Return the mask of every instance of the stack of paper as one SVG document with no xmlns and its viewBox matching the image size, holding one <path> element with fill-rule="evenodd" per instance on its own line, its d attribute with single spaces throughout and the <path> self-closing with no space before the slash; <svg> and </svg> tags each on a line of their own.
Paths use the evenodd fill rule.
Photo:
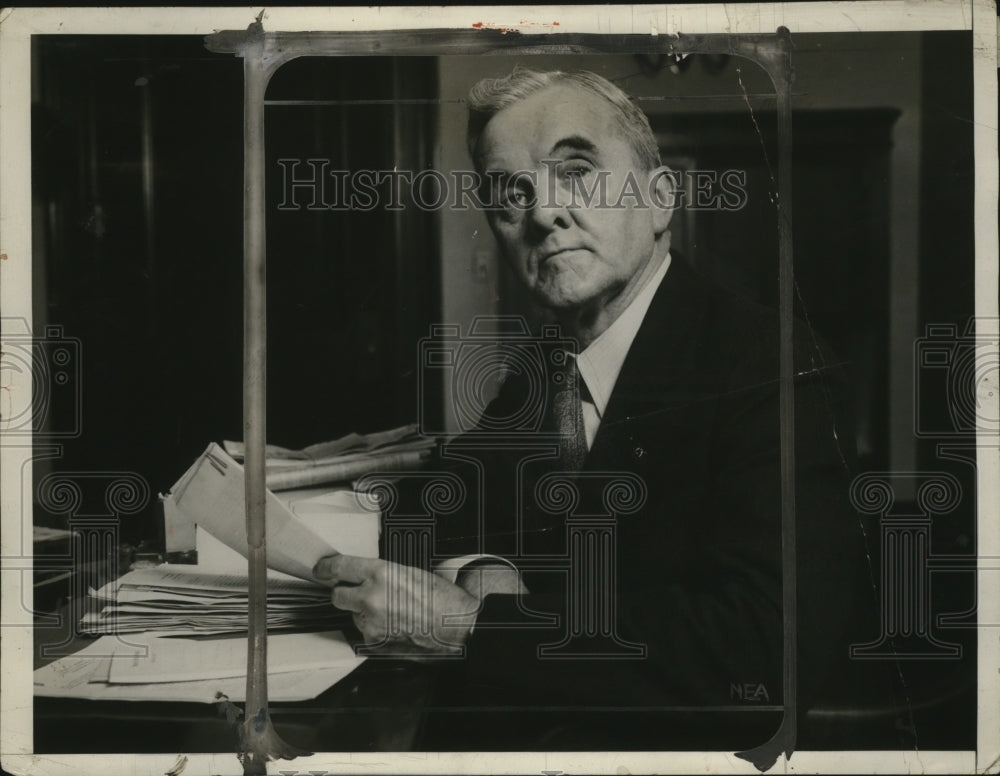
<svg viewBox="0 0 1000 776">
<path fill-rule="evenodd" d="M 34 671 L 35 695 L 110 700 L 214 702 L 225 696 L 232 701 L 245 701 L 247 638 L 203 639 L 162 638 L 149 635 L 130 635 L 126 637 L 103 636 L 82 650 Z M 315 697 L 347 675 L 363 662 L 339 632 L 276 634 L 268 638 L 268 694 L 271 701 L 302 701 Z"/>
<path fill-rule="evenodd" d="M 340 456 L 364 453 L 382 452 L 431 445 L 435 440 L 420 435 L 416 423 L 392 429 L 366 434 L 351 433 L 335 440 L 315 444 L 296 450 L 269 444 L 265 447 L 266 465 L 270 468 L 277 468 L 331 460 Z M 227 440 L 223 442 L 223 447 L 234 459 L 242 461 L 245 456 L 245 445 L 241 442 Z"/>
<path fill-rule="evenodd" d="M 104 604 L 99 612 L 85 614 L 80 623 L 81 632 L 93 635 L 147 632 L 156 634 L 185 636 L 242 632 L 247 630 L 248 590 L 246 574 L 222 574 L 209 572 L 202 566 L 164 565 L 157 568 L 134 570 L 90 594 Z M 269 631 L 342 628 L 348 621 L 347 615 L 331 606 L 330 589 L 306 581 L 269 576 L 268 583 L 267 622 Z"/>
<path fill-rule="evenodd" d="M 325 484 L 348 482 L 368 474 L 383 472 L 400 472 L 418 469 L 428 460 L 437 441 L 434 437 L 421 437 L 415 424 L 366 435 L 353 433 L 336 440 L 312 445 L 298 451 L 272 445 L 266 445 L 266 485 L 272 492 Z M 244 443 L 228 441 L 222 443 L 226 452 L 236 460 L 242 460 L 245 452 Z"/>
<path fill-rule="evenodd" d="M 163 499 L 168 534 L 181 532 L 183 524 L 191 525 L 199 560 L 198 566 L 170 565 L 132 571 L 90 594 L 103 604 L 100 611 L 84 615 L 80 630 L 92 635 L 146 632 L 184 636 L 247 631 L 249 605 L 244 497 L 245 484 L 243 468 L 219 446 L 212 443 Z M 329 583 L 312 579 L 311 569 L 321 557 L 339 552 L 366 557 L 378 557 L 379 515 L 368 500 L 360 502 L 352 491 L 289 491 L 280 499 L 269 491 L 266 500 L 266 540 L 268 573 L 268 630 L 343 628 L 350 616 L 333 608 Z"/>
<path fill-rule="evenodd" d="M 171 565 L 135 570 L 91 593 L 101 609 L 83 616 L 80 632 L 101 637 L 81 651 L 37 670 L 34 677 L 36 694 L 64 697 L 146 700 L 214 701 L 220 693 L 235 701 L 244 699 L 249 601 L 243 467 L 219 446 L 212 443 L 163 499 L 169 551 L 198 549 L 199 565 Z M 349 491 L 328 489 L 284 492 L 281 499 L 268 490 L 266 505 L 268 670 L 270 699 L 291 701 L 313 698 L 361 663 L 338 630 L 348 624 L 350 615 L 333 608 L 329 586 L 312 578 L 311 570 L 318 558 L 339 552 L 377 558 L 380 521 L 377 506 Z M 399 429 L 380 440 L 368 440 L 367 446 L 409 444 Z"/>
</svg>

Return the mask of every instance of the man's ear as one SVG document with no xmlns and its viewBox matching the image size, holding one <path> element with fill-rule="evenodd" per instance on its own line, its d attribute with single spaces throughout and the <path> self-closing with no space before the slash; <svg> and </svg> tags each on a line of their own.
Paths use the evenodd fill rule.
<svg viewBox="0 0 1000 776">
<path fill-rule="evenodd" d="M 659 166 L 650 172 L 649 185 L 649 192 L 653 216 L 654 234 L 658 237 L 668 229 L 674 210 L 678 206 L 677 193 L 677 186 L 678 174 L 666 166 Z"/>
</svg>

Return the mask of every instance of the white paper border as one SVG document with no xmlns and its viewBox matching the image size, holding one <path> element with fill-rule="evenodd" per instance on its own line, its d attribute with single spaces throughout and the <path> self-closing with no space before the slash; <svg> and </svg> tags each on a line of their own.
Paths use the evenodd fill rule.
<svg viewBox="0 0 1000 776">
<path fill-rule="evenodd" d="M 4 9 L 0 14 L 0 254 L 0 315 L 31 321 L 30 73 L 30 35 L 39 34 L 205 34 L 224 29 L 245 29 L 263 9 L 265 30 L 469 29 L 475 23 L 537 35 L 550 33 L 661 34 L 716 32 L 746 33 L 771 32 L 783 24 L 794 33 L 947 30 L 973 29 L 976 258 L 976 317 L 980 321 L 998 320 L 997 149 L 997 19 L 995 6 L 987 0 L 894 1 L 880 2 L 696 5 L 370 8 L 83 8 Z M 32 755 L 32 624 L 18 621 L 31 609 L 32 585 L 20 586 L 22 573 L 30 576 L 31 503 L 22 499 L 22 482 L 31 480 L 30 445 L 3 439 L 0 449 L 0 509 L 3 515 L 22 515 L 22 522 L 5 518 L 0 525 L 0 621 L 3 625 L 1 664 L 2 766 L 11 773 L 54 774 L 161 774 L 173 767 L 178 755 Z M 586 753 L 486 753 L 326 754 L 268 764 L 268 772 L 461 773 L 581 772 L 756 773 L 755 767 L 726 753 Z M 977 752 L 795 752 L 790 761 L 780 759 L 772 769 L 792 773 L 963 773 L 1000 771 L 1000 628 L 980 629 L 978 648 L 979 694 Z M 986 622 L 1000 622 L 1000 598 L 991 592 L 1000 551 L 1000 441 L 995 434 L 979 433 L 978 479 L 979 617 Z M 184 774 L 236 774 L 241 770 L 233 754 L 189 755 Z M 30 395 L 30 374 L 16 375 L 5 389 Z M 991 404 L 983 414 L 996 418 L 1000 391 L 979 398 Z"/>
</svg>

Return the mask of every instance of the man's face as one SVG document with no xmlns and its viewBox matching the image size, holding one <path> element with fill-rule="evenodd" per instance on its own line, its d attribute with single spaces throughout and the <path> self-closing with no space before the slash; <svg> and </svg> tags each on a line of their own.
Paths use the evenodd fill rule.
<svg viewBox="0 0 1000 776">
<path fill-rule="evenodd" d="M 666 229 L 670 213 L 651 205 L 648 184 L 652 172 L 640 170 L 632 150 L 615 120 L 613 107 L 604 98 L 571 85 L 556 84 L 498 112 L 486 125 L 477 147 L 480 170 L 499 179 L 499 196 L 505 207 L 488 212 L 488 220 L 504 257 L 540 303 L 558 312 L 589 308 L 600 309 L 624 292 L 634 293 L 633 287 L 653 254 L 655 238 Z M 603 204 L 599 192 L 588 206 L 583 191 L 595 191 L 602 176 L 607 193 Z M 628 177 L 639 183 L 640 203 L 635 196 L 621 196 L 623 191 L 635 190 Z"/>
</svg>

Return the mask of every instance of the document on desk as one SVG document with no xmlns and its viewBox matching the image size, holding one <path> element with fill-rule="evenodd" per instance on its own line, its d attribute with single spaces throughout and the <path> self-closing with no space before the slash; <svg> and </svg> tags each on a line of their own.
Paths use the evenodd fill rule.
<svg viewBox="0 0 1000 776">
<path fill-rule="evenodd" d="M 243 632 L 247 630 L 248 586 L 246 572 L 222 574 L 197 566 L 163 564 L 156 568 L 134 570 L 90 593 L 91 597 L 103 603 L 100 611 L 85 613 L 80 622 L 81 631 L 92 635 L 137 633 L 146 631 L 160 635 L 188 636 Z M 329 589 L 313 583 L 268 572 L 267 630 L 330 630 L 346 625 L 349 615 L 334 608 L 331 603 Z"/>
<path fill-rule="evenodd" d="M 245 484 L 243 467 L 214 442 L 206 450 L 196 463 L 174 487 L 169 498 L 178 509 L 224 544 L 245 557 L 248 553 L 245 510 Z M 266 493 L 266 526 L 267 560 L 269 567 L 301 579 L 312 580 L 311 569 L 320 558 L 338 551 L 287 509 L 271 491 Z"/>
<path fill-rule="evenodd" d="M 140 684 L 240 677 L 246 677 L 247 641 L 246 637 L 198 640 L 145 636 L 129 637 L 130 642 L 141 643 L 147 647 L 146 651 L 131 649 L 133 653 L 112 659 L 108 679 L 110 683 Z M 267 653 L 268 675 L 333 667 L 342 663 L 353 668 L 360 661 L 340 631 L 269 635 Z"/>
<path fill-rule="evenodd" d="M 34 671 L 34 693 L 39 696 L 79 698 L 97 700 L 172 701 L 211 703 L 217 701 L 220 693 L 232 701 L 245 701 L 245 665 L 238 666 L 231 663 L 237 655 L 245 662 L 247 637 L 213 640 L 178 639 L 149 636 L 130 636 L 126 639 L 105 635 L 73 655 L 66 656 Z M 304 701 L 314 698 L 349 674 L 364 661 L 337 632 L 281 635 L 268 640 L 277 647 L 269 657 L 269 699 L 276 702 Z"/>
</svg>

